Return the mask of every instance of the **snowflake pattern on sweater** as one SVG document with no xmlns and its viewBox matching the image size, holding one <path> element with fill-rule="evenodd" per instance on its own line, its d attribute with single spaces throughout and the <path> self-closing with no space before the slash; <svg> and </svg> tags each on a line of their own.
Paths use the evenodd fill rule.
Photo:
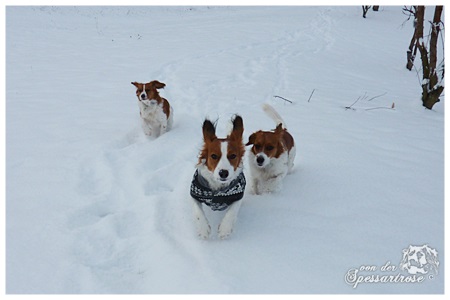
<svg viewBox="0 0 450 300">
<path fill-rule="evenodd" d="M 233 180 L 229 186 L 222 190 L 214 191 L 209 187 L 207 181 L 198 173 L 197 169 L 194 175 L 190 189 L 190 193 L 193 198 L 207 205 L 214 211 L 222 211 L 226 209 L 234 202 L 242 199 L 243 197 L 246 184 L 244 173 L 240 173 L 238 177 L 234 180 Z"/>
</svg>

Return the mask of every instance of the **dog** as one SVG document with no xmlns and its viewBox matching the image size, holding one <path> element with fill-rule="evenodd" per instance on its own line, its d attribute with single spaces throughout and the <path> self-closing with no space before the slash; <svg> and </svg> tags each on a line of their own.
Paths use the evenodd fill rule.
<svg viewBox="0 0 450 300">
<path fill-rule="evenodd" d="M 173 109 L 167 100 L 160 96 L 157 90 L 165 87 L 165 84 L 156 80 L 146 83 L 131 82 L 137 88 L 136 93 L 138 100 L 138 104 L 140 111 L 140 115 L 142 122 L 142 128 L 145 134 L 156 138 L 170 130 L 173 122 Z"/>
<path fill-rule="evenodd" d="M 203 147 L 199 155 L 199 160 L 197 166 L 190 188 L 190 194 L 193 201 L 193 209 L 194 217 L 198 234 L 202 239 L 207 239 L 211 232 L 211 228 L 203 210 L 202 205 L 204 204 L 208 206 L 214 211 L 225 211 L 225 214 L 220 223 L 218 230 L 218 234 L 221 239 L 229 237 L 233 230 L 241 204 L 246 184 L 246 180 L 243 171 L 243 160 L 245 149 L 242 136 L 244 130 L 242 117 L 236 115 L 232 120 L 233 127 L 229 135 L 225 138 L 218 138 L 216 135 L 216 126 L 209 120 L 205 119 L 202 127 L 203 137 Z"/>
<path fill-rule="evenodd" d="M 249 167 L 252 178 L 252 189 L 255 194 L 260 194 L 280 191 L 283 178 L 293 169 L 296 152 L 293 136 L 287 131 L 285 122 L 272 106 L 264 103 L 263 108 L 264 112 L 276 123 L 276 129 L 271 131 L 264 131 L 260 130 L 251 134 L 246 146 L 252 145 L 248 155 L 249 157 Z"/>
<path fill-rule="evenodd" d="M 400 270 L 406 270 L 410 274 L 427 274 L 431 272 L 432 274 L 437 275 L 440 262 L 438 260 L 438 252 L 434 249 L 425 244 L 421 246 L 415 246 L 411 245 L 407 248 L 403 250 L 403 256 L 402 260 L 400 264 Z"/>
</svg>

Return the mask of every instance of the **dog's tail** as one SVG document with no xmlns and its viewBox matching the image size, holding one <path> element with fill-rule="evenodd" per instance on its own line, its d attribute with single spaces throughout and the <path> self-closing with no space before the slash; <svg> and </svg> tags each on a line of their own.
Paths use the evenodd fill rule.
<svg viewBox="0 0 450 300">
<path fill-rule="evenodd" d="M 287 128 L 286 124 L 282 118 L 276 110 L 270 105 L 266 103 L 265 102 L 262 106 L 262 108 L 267 115 L 276 123 L 276 127 L 277 126 L 280 124 L 282 124 L 282 126 L 285 130 Z"/>
</svg>

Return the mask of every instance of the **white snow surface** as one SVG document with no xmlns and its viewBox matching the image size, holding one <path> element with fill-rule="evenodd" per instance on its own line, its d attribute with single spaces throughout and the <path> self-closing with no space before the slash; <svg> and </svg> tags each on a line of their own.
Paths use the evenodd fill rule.
<svg viewBox="0 0 450 300">
<path fill-rule="evenodd" d="M 6 292 L 10 294 L 68 293 L 149 294 L 262 294 L 444 293 L 444 100 L 428 111 L 421 106 L 421 89 L 417 73 L 406 70 L 406 51 L 413 33 L 412 21 L 406 22 L 400 6 L 385 6 L 363 19 L 361 6 L 161 7 L 21 7 L 7 6 L 6 11 Z M 281 114 L 296 142 L 297 152 L 293 174 L 286 176 L 281 192 L 257 196 L 247 187 L 234 232 L 228 240 L 218 239 L 216 229 L 222 213 L 207 211 L 214 232 L 208 241 L 197 238 L 188 191 L 202 142 L 201 125 L 206 116 L 217 122 L 218 137 L 226 135 L 231 117 L 237 113 L 243 117 L 245 140 L 253 131 L 274 129 L 275 125 L 262 111 L 261 104 L 269 103 Z M 438 251 L 439 273 L 419 283 L 360 283 L 355 289 L 344 281 L 348 270 L 365 266 L 376 266 L 377 270 L 362 275 L 409 274 L 404 271 L 382 272 L 379 268 L 389 262 L 398 268 L 404 248 L 426 244 Z M 145 82 L 156 79 L 167 84 L 161 93 L 174 107 L 174 127 L 156 140 L 146 137 L 141 130 L 134 81 Z M 247 159 L 243 170 L 249 180 Z M 416 57 L 416 67 L 420 73 L 420 57 Z M 359 99 L 350 109 L 344 109 Z"/>
</svg>

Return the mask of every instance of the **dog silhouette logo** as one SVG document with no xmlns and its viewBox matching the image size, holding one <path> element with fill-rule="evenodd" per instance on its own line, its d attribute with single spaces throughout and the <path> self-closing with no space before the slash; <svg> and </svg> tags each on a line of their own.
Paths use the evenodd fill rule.
<svg viewBox="0 0 450 300">
<path fill-rule="evenodd" d="M 410 245 L 409 247 L 403 250 L 403 256 L 402 260 L 400 264 L 400 269 L 405 270 L 410 274 L 438 274 L 439 261 L 438 260 L 438 252 L 434 249 L 426 245 L 420 246 L 416 246 Z"/>
</svg>

